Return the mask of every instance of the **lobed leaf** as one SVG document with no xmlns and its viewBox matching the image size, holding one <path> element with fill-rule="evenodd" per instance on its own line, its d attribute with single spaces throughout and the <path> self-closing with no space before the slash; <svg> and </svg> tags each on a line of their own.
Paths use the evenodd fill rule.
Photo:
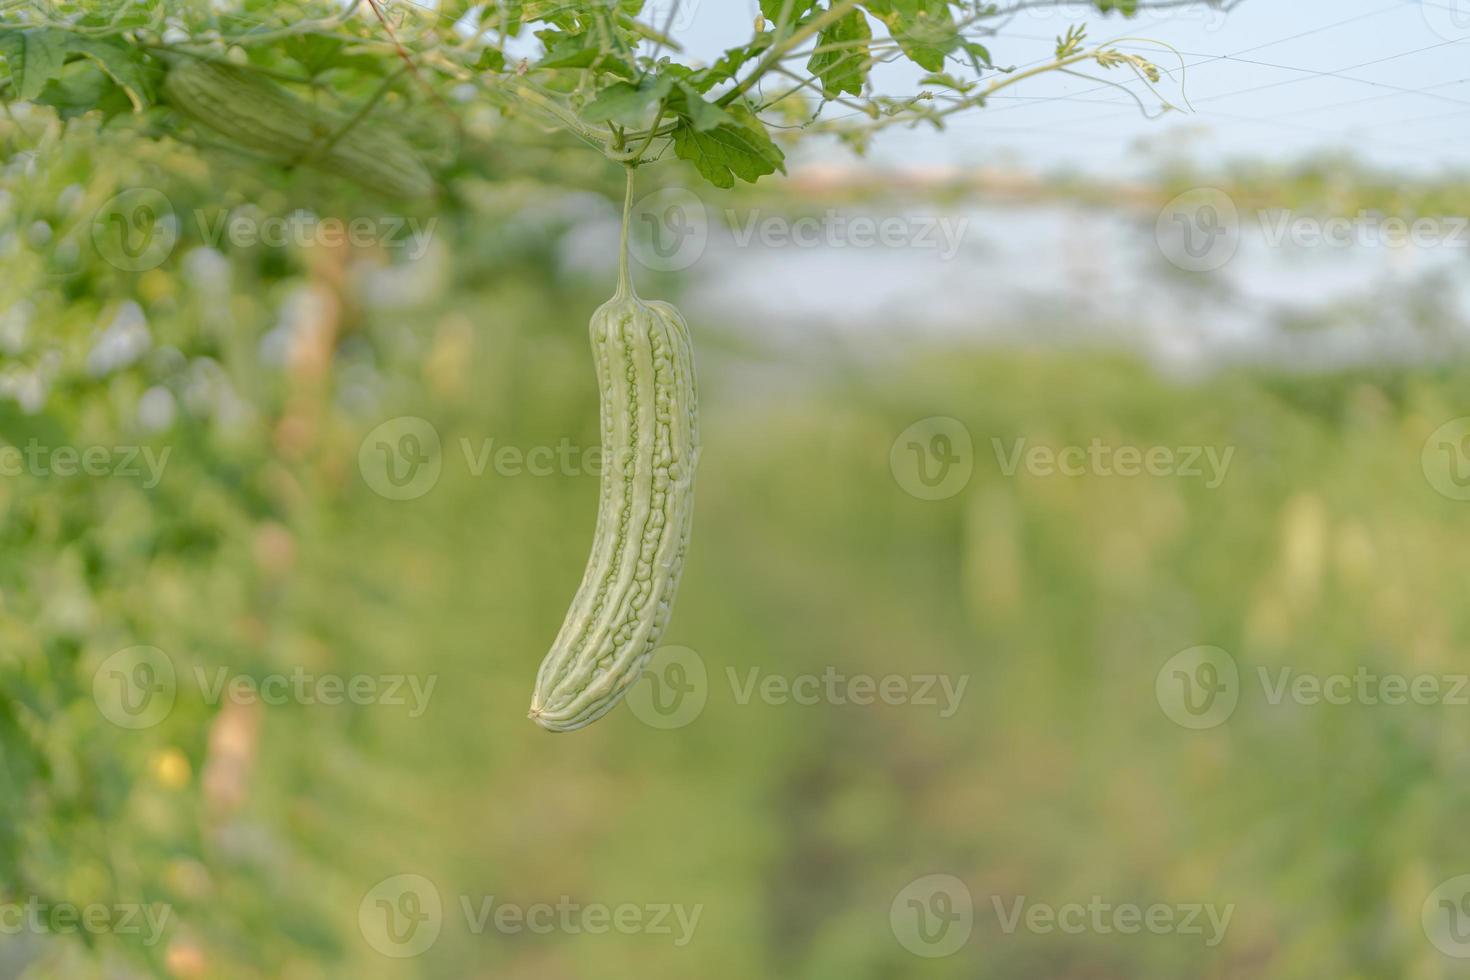
<svg viewBox="0 0 1470 980">
<path fill-rule="evenodd" d="M 60 76 L 65 61 L 70 35 L 63 31 L 47 28 L 9 30 L 0 35 L 0 57 L 4 58 L 10 73 L 17 97 L 28 102 L 39 95 L 48 82 Z"/>
<path fill-rule="evenodd" d="M 601 90 L 583 109 L 581 114 L 584 119 L 593 123 L 610 122 L 629 128 L 635 128 L 646 124 L 653 115 L 655 110 L 670 93 L 674 84 L 672 77 L 647 77 L 640 84 L 619 81 Z"/>
<path fill-rule="evenodd" d="M 872 36 L 871 28 L 863 11 L 857 8 L 821 31 L 818 36 L 817 48 L 836 44 L 843 47 L 828 51 L 817 50 L 808 61 L 808 70 L 821 81 L 824 96 L 830 100 L 844 92 L 861 95 L 871 66 L 868 43 Z"/>
<path fill-rule="evenodd" d="M 763 123 L 751 112 L 743 107 L 729 109 L 732 120 L 706 131 L 699 131 L 686 121 L 674 131 L 674 148 L 677 156 L 693 163 L 700 174 L 720 188 L 732 188 L 736 178 L 753 183 L 761 177 L 781 170 L 784 174 L 784 155 L 771 139 Z"/>
<path fill-rule="evenodd" d="M 943 72 L 945 59 L 959 47 L 962 39 L 952 15 L 949 3 L 944 0 L 869 0 L 865 5 L 870 12 L 887 26 L 891 35 L 909 60 L 930 72 Z"/>
</svg>

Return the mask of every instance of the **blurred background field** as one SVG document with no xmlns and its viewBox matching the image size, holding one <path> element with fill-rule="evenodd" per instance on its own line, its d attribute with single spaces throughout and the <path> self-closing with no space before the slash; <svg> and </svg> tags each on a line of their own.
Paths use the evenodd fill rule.
<svg viewBox="0 0 1470 980">
<path fill-rule="evenodd" d="M 525 720 L 531 680 L 579 579 L 595 520 L 596 474 L 476 472 L 463 447 L 593 447 L 599 434 L 585 322 L 611 289 L 612 169 L 509 150 L 459 178 L 419 260 L 399 248 L 208 246 L 192 216 L 246 205 L 287 216 L 305 199 L 343 215 L 378 215 L 380 204 L 309 181 L 266 187 L 220 160 L 157 144 L 121 151 L 109 135 L 63 141 L 24 108 L 7 124 L 0 316 L 0 434 L 8 445 L 146 447 L 169 456 L 160 480 L 21 474 L 0 480 L 0 882 L 6 896 L 168 910 L 160 942 L 129 934 L 3 936 L 0 975 L 24 977 L 969 978 L 1435 978 L 1461 975 L 1420 924 L 1429 893 L 1470 868 L 1464 825 L 1470 707 L 1268 703 L 1256 670 L 1461 675 L 1470 620 L 1461 597 L 1466 504 L 1437 492 L 1421 454 L 1432 432 L 1466 412 L 1464 252 L 1364 255 L 1347 297 L 1308 287 L 1292 298 L 1243 273 L 1246 297 L 1165 263 L 1154 240 L 1157 208 L 1195 180 L 1163 174 L 1130 210 L 1060 181 L 1009 198 L 922 190 L 899 204 L 796 178 L 761 197 L 708 198 L 711 246 L 693 270 L 637 270 L 643 292 L 681 302 L 695 325 L 705 435 L 692 554 L 667 642 L 693 650 L 707 673 L 704 710 L 679 729 L 656 729 L 624 705 L 589 731 L 553 738 Z M 879 256 L 742 250 L 729 244 L 724 208 L 793 215 L 829 207 L 980 216 L 956 259 L 916 258 L 896 292 L 851 310 L 852 285 Z M 1225 937 L 1005 932 L 991 899 L 1086 903 L 1095 894 L 1117 903 L 1233 905 Z M 1211 447 L 1234 454 L 1217 488 L 1191 477 L 1006 474 L 995 445 Z M 427 706 L 211 703 L 194 678 L 218 670 L 249 678 L 304 672 L 432 682 Z M 760 676 L 937 674 L 968 685 L 954 714 L 923 705 L 740 703 L 752 667 Z M 474 928 L 465 910 L 495 902 L 699 907 L 691 936 Z M 158 267 L 132 273 L 106 260 L 92 239 L 94 214 L 126 187 L 157 189 L 180 218 L 178 245 Z M 1198 731 L 1174 723 L 1155 692 L 1169 658 L 1199 644 L 1228 650 L 1242 673 L 1240 703 L 1227 723 Z M 955 955 L 930 960 L 906 948 L 890 926 L 891 903 L 911 881 L 952 874 L 975 896 L 974 933 Z M 973 438 L 973 476 L 948 500 L 919 500 L 889 464 L 899 434 L 934 415 L 957 419 Z M 132 730 L 110 721 L 93 681 L 110 656 L 140 644 L 162 650 L 177 672 L 177 702 L 157 724 Z M 405 873 L 427 879 L 443 901 L 437 942 L 411 959 L 383 956 L 359 913 L 375 885 Z M 403 416 L 427 420 L 442 441 L 438 483 L 407 501 L 377 493 L 359 454 L 372 431 Z M 1381 193 L 1384 179 L 1332 160 L 1294 173 L 1216 175 L 1243 205 L 1315 207 L 1324 173 L 1345 212 Z M 1091 222 L 1122 244 L 1058 262 L 1048 243 Z M 1001 271 L 1029 260 L 1062 270 L 1027 293 Z M 1208 344 L 1217 321 L 1247 336 L 1226 350 Z M 1423 184 L 1425 201 L 1461 187 Z"/>
</svg>

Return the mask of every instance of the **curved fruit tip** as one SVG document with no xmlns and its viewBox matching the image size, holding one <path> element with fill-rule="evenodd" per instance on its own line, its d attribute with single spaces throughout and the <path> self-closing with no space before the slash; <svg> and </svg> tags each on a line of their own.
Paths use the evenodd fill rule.
<svg viewBox="0 0 1470 980">
<path fill-rule="evenodd" d="M 528 712 L 527 717 L 545 730 L 552 732 L 558 732 L 566 730 L 555 722 L 544 716 L 544 708 L 534 699 Z"/>
</svg>

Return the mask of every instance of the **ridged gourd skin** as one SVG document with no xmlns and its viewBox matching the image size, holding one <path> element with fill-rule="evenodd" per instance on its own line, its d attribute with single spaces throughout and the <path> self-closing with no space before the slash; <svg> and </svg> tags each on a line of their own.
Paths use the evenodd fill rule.
<svg viewBox="0 0 1470 980">
<path fill-rule="evenodd" d="M 603 472 L 594 543 L 582 581 L 558 635 L 539 670 L 529 717 L 554 733 L 586 727 L 612 709 L 637 680 L 657 646 L 670 617 L 690 535 L 694 476 L 699 450 L 695 373 L 688 326 L 672 304 L 639 300 L 625 277 L 617 295 L 594 313 L 589 329 L 601 396 L 600 412 L 603 446 Z"/>
<path fill-rule="evenodd" d="M 168 102 L 190 118 L 239 144 L 285 164 L 303 163 L 352 180 L 368 188 L 394 197 L 421 198 L 433 195 L 435 182 L 411 148 L 393 133 L 379 129 L 352 128 L 320 155 L 315 151 L 346 123 L 318 110 L 281 87 L 251 71 L 203 59 L 184 57 L 174 60 L 164 78 L 163 93 Z"/>
</svg>

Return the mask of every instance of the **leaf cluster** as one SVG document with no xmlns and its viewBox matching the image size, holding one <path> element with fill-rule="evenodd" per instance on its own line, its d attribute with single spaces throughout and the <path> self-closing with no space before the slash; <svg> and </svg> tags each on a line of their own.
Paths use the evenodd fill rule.
<svg viewBox="0 0 1470 980">
<path fill-rule="evenodd" d="M 942 126 L 950 115 L 982 107 L 994 92 L 1044 71 L 1127 67 L 1152 88 L 1164 75 L 1146 56 L 1109 44 L 1088 48 L 1080 27 L 1059 38 L 1054 61 L 1020 71 L 996 61 L 989 48 L 1011 17 L 1026 6 L 1057 6 L 1057 0 L 1015 0 L 1005 5 L 967 0 L 762 0 L 750 36 L 707 64 L 686 56 L 672 30 L 680 5 L 702 0 L 667 0 L 656 11 L 647 0 L 449 0 L 432 9 L 402 0 L 296 0 L 284 3 L 246 0 L 227 11 L 188 0 L 115 0 L 53 3 L 36 0 L 0 15 L 0 56 L 7 70 L 0 96 L 52 105 L 64 118 L 96 111 L 107 117 L 154 113 L 160 132 L 180 129 L 167 106 L 158 106 L 161 77 L 182 57 L 222 59 L 309 92 L 358 119 L 396 104 L 403 127 L 430 116 L 447 117 L 457 126 L 487 101 L 507 116 L 567 134 L 632 167 L 673 153 L 719 188 L 785 170 L 784 144 L 814 132 L 836 133 L 860 150 L 875 131 L 897 124 Z M 918 68 L 918 88 L 898 95 L 876 91 L 875 72 L 891 62 Z M 1148 0 L 1072 0 L 1097 14 L 1133 15 L 1151 6 Z"/>
</svg>

